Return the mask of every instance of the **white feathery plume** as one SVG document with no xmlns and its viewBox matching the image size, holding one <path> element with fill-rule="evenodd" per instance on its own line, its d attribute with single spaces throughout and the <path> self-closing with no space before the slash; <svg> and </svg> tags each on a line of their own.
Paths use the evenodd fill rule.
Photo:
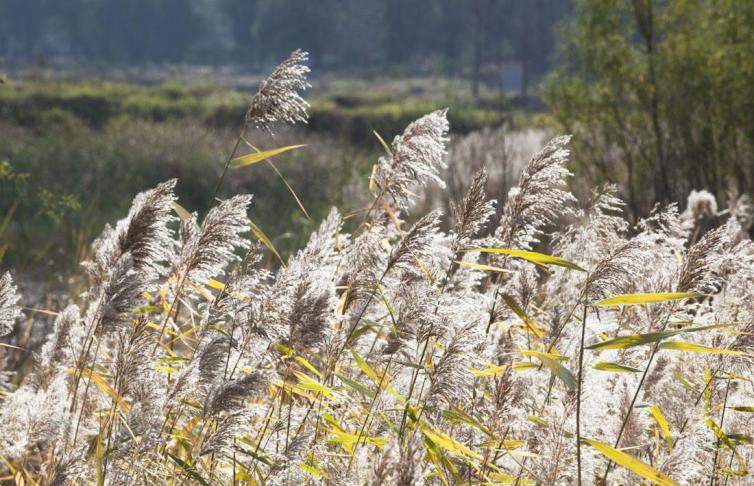
<svg viewBox="0 0 754 486">
<path fill-rule="evenodd" d="M 263 80 L 256 94 L 246 115 L 246 126 L 252 126 L 266 130 L 270 132 L 273 124 L 283 122 L 294 124 L 298 122 L 306 123 L 308 103 L 300 96 L 299 92 L 305 90 L 310 86 L 306 80 L 306 75 L 311 71 L 305 64 L 308 60 L 308 53 L 301 50 L 294 50 L 287 59 L 277 66 L 267 78 Z"/>
<path fill-rule="evenodd" d="M 173 209 L 172 205 L 176 199 L 174 190 L 177 180 L 173 179 L 160 184 L 153 189 L 140 193 L 134 198 L 128 216 L 118 222 L 115 228 L 107 226 L 100 237 L 92 244 L 94 253 L 93 260 L 81 263 L 98 284 L 105 279 L 111 267 L 126 254 L 130 254 L 135 271 L 147 270 L 160 274 L 163 264 L 173 257 L 173 235 L 168 225 L 176 219 L 172 214 Z"/>
<path fill-rule="evenodd" d="M 5 272 L 0 279 L 0 337 L 4 336 L 12 332 L 15 322 L 22 314 L 18 304 L 20 297 L 17 292 L 17 289 L 9 272 Z"/>
<path fill-rule="evenodd" d="M 247 211 L 251 201 L 251 196 L 245 195 L 238 195 L 222 202 L 210 210 L 199 227 L 196 222 L 196 214 L 181 223 L 181 249 L 176 259 L 173 273 L 180 279 L 184 279 L 199 285 L 203 285 L 210 279 L 222 272 L 226 265 L 230 262 L 238 259 L 235 253 L 236 248 L 249 248 L 249 241 L 240 235 L 249 230 Z"/>
<path fill-rule="evenodd" d="M 407 209 L 413 198 L 411 190 L 415 185 L 433 182 L 444 188 L 444 184 L 439 175 L 439 169 L 444 167 L 444 157 L 446 153 L 447 135 L 449 127 L 447 119 L 447 109 L 442 109 L 424 116 L 410 123 L 402 134 L 394 138 L 389 156 L 384 156 L 379 159 L 374 176 L 374 180 L 381 193 L 389 196 L 398 209 Z"/>
<path fill-rule="evenodd" d="M 559 216 L 569 212 L 569 206 L 575 202 L 574 196 L 565 189 L 565 179 L 573 174 L 565 167 L 570 153 L 566 146 L 570 142 L 571 136 L 560 136 L 553 139 L 533 157 L 520 176 L 518 185 L 510 190 L 497 231 L 495 235 L 503 247 L 511 247 L 519 249 L 530 249 L 537 243 L 544 227 L 555 222 Z"/>
</svg>

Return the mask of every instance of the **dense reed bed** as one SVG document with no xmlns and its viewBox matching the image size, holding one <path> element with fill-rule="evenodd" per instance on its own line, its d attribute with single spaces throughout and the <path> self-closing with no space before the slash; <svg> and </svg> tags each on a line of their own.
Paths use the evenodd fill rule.
<svg viewBox="0 0 754 486">
<path fill-rule="evenodd" d="M 370 177 L 371 205 L 344 215 L 334 207 L 304 248 L 271 270 L 261 261 L 275 247 L 249 219 L 254 210 L 251 195 L 213 201 L 203 219 L 177 204 L 174 179 L 137 195 L 127 216 L 102 232 L 84 266 L 90 285 L 75 304 L 57 311 L 54 328 L 30 372 L 17 372 L 12 359 L 19 297 L 8 273 L 0 281 L 0 334 L 7 334 L 0 351 L 8 378 L 0 408 L 0 468 L 5 479 L 20 484 L 535 484 L 749 484 L 754 404 L 751 378 L 754 337 L 754 249 L 747 233 L 753 217 L 748 197 L 734 195 L 724 211 L 708 193 L 694 193 L 683 214 L 673 205 L 657 206 L 650 216 L 630 225 L 622 215 L 623 204 L 611 185 L 595 188 L 589 201 L 578 202 L 568 189 L 568 136 L 554 138 L 532 157 L 501 205 L 487 196 L 485 168 L 465 179 L 464 196 L 451 201 L 450 210 L 414 214 L 428 187 L 443 189 L 442 174 L 463 172 L 446 153 L 449 127 L 444 109 L 415 120 L 385 148 Z M 223 176 L 294 147 L 259 151 L 246 138 L 246 128 L 306 121 L 306 54 L 296 51 L 261 84 Z"/>
</svg>

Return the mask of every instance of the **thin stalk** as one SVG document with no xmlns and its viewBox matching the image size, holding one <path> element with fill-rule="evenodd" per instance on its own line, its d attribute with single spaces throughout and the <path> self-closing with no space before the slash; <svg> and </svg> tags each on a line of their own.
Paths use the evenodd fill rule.
<svg viewBox="0 0 754 486">
<path fill-rule="evenodd" d="M 84 390 L 83 399 L 83 403 L 81 409 L 79 413 L 75 430 L 73 440 L 71 445 L 74 447 L 77 439 L 81 424 L 88 394 L 88 392 L 90 385 L 93 380 L 91 373 L 94 373 L 94 369 L 92 366 L 89 379 L 88 379 Z M 101 339 L 97 339 L 97 345 L 93 359 L 93 366 L 95 365 L 99 352 L 101 344 Z M 78 373 L 83 374 L 83 370 Z"/>
<path fill-rule="evenodd" d="M 617 437 L 613 447 L 617 449 L 634 407 L 634 405 L 642 388 L 647 375 L 650 368 L 653 363 L 654 358 L 659 348 L 660 343 L 658 342 L 654 344 L 654 345 L 641 378 L 633 396 L 625 416 L 623 420 Z M 666 317 L 660 332 L 665 331 L 671 315 L 674 311 L 676 305 L 673 305 Z M 613 461 L 609 460 L 604 474 L 602 478 L 602 484 L 606 484 L 607 477 L 612 467 Z"/>
<path fill-rule="evenodd" d="M 365 314 L 368 307 L 374 298 L 376 290 L 371 292 L 366 302 L 353 325 L 347 334 L 346 338 L 341 346 L 328 364 L 322 383 L 327 383 L 334 373 L 337 362 L 357 328 L 359 323 Z M 294 439 L 300 434 L 304 426 L 309 415 L 317 402 L 312 401 L 307 410 L 296 432 Z M 377 284 L 379 286 L 386 275 L 388 271 L 384 271 Z"/>
<path fill-rule="evenodd" d="M 710 482 L 710 486 L 714 486 L 716 478 L 718 457 L 720 449 L 721 442 L 721 438 L 718 436 L 717 440 L 713 462 L 713 467 Z M 720 429 L 723 430 L 728 398 L 731 380 L 729 378 L 726 385 L 726 388 L 721 416 Z"/>
<path fill-rule="evenodd" d="M 85 367 L 89 357 L 89 353 L 96 334 L 98 334 L 101 318 L 95 322 L 92 322 L 86 337 L 84 346 L 82 346 L 82 350 L 77 363 L 77 372 L 75 376 L 75 382 L 71 398 L 71 405 L 69 409 L 70 413 L 74 410 L 76 403 L 78 390 L 84 367 Z M 98 316 L 102 303 L 100 298 L 97 302 L 97 306 L 93 314 L 94 316 Z"/>
<path fill-rule="evenodd" d="M 411 381 L 405 407 L 402 416 L 399 435 L 401 439 L 405 431 L 408 410 L 420 369 L 417 367 L 412 373 Z M 434 311 L 435 316 L 439 310 L 440 304 L 439 299 L 444 293 L 446 289 L 453 272 L 454 265 L 453 261 L 458 259 L 460 251 L 455 251 L 451 262 L 446 271 L 446 274 L 441 286 L 437 304 Z M 431 329 L 423 344 L 423 348 L 421 352 L 420 357 L 417 363 L 419 367 L 422 366 L 432 333 Z M 494 315 L 494 302 L 491 314 Z M 492 318 L 490 318 L 490 323 L 492 322 Z"/>
<path fill-rule="evenodd" d="M 587 274 L 587 284 L 584 293 L 584 308 L 582 316 L 582 325 L 579 352 L 577 401 L 576 416 L 576 437 L 577 459 L 577 469 L 578 485 L 582 485 L 582 470 L 581 447 L 581 404 L 583 380 L 583 369 L 584 347 L 587 317 L 588 303 L 588 292 L 587 288 L 589 280 L 589 276 Z"/>
<path fill-rule="evenodd" d="M 406 403 L 402 416 L 401 425 L 399 429 L 399 437 L 402 438 L 405 431 L 405 427 L 407 426 L 407 416 L 408 410 L 410 406 L 410 402 L 418 376 L 418 368 L 412 375 L 412 379 L 410 385 Z M 424 342 L 423 348 L 417 364 L 421 367 L 425 357 L 429 342 L 429 337 Z"/>
<path fill-rule="evenodd" d="M 212 196 L 209 201 L 208 206 L 206 210 L 207 212 L 211 208 L 220 189 L 228 171 L 231 163 L 241 143 L 244 138 L 247 127 L 245 123 L 237 138 L 233 148 L 229 156 L 228 157 L 223 170 L 217 182 L 213 192 Z"/>
<path fill-rule="evenodd" d="M 357 449 L 361 442 L 361 438 L 365 432 L 367 425 L 371 418 L 373 408 L 382 390 L 382 385 L 387 375 L 394 356 L 394 354 L 390 356 L 390 357 L 383 373 L 374 396 L 371 401 L 366 417 L 361 427 L 357 436 L 357 441 L 354 445 L 347 469 L 346 474 L 347 476 L 349 474 Z"/>
<path fill-rule="evenodd" d="M 617 449 L 632 412 L 634 406 L 649 370 L 653 362 L 654 357 L 659 347 L 659 343 L 656 343 L 653 348 L 644 371 L 633 396 L 625 416 L 621 424 L 618 435 L 613 446 L 613 447 Z M 607 484 L 606 480 L 608 475 L 611 470 L 613 462 L 610 460 L 603 475 L 601 484 Z"/>
<path fill-rule="evenodd" d="M 694 407 L 692 407 L 692 410 L 697 406 L 701 400 L 711 384 L 712 380 L 706 383 L 704 388 L 702 390 L 698 395 L 694 403 Z M 690 420 L 690 417 L 687 417 L 680 428 L 676 438 L 674 439 L 673 443 L 673 447 L 675 447 L 678 440 L 679 440 Z M 713 373 L 713 376 L 719 372 L 722 367 L 722 362 L 715 370 Z"/>
</svg>

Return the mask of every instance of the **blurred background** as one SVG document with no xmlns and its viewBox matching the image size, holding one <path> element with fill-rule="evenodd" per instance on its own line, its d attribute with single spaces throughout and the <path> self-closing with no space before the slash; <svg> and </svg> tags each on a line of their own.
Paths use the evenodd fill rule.
<svg viewBox="0 0 754 486">
<path fill-rule="evenodd" d="M 502 202 L 525 160 L 555 133 L 573 133 L 574 190 L 587 199 L 590 187 L 609 181 L 618 184 L 632 220 L 649 213 L 655 202 L 678 202 L 683 210 L 690 190 L 708 190 L 720 208 L 746 207 L 754 185 L 754 2 L 725 0 L 0 0 L 0 252 L 3 264 L 47 280 L 74 270 L 103 226 L 122 217 L 136 193 L 175 176 L 182 205 L 191 211 L 205 208 L 259 81 L 296 47 L 310 52 L 309 125 L 277 130 L 275 136 L 253 132 L 251 141 L 262 150 L 301 142 L 308 146 L 274 159 L 282 177 L 263 164 L 233 171 L 221 194 L 254 193 L 253 220 L 285 255 L 297 248 L 333 204 L 346 211 L 361 208 L 369 198 L 368 176 L 382 149 L 374 130 L 389 142 L 412 120 L 437 108 L 450 107 L 451 136 L 447 195 L 428 194 L 427 204 L 442 205 L 462 194 L 474 170 L 486 164 L 491 174 L 488 190 Z M 306 218 L 286 186 L 287 181 L 312 219 Z"/>
</svg>

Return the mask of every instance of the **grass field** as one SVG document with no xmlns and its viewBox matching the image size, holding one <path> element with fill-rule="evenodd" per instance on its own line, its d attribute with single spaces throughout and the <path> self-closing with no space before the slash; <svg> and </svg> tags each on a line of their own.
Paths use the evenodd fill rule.
<svg viewBox="0 0 754 486">
<path fill-rule="evenodd" d="M 217 176 L 249 103 L 250 93 L 203 83 L 143 85 L 103 81 L 70 81 L 35 76 L 0 84 L 0 186 L 0 214 L 9 223 L 0 227 L 6 262 L 28 269 L 47 263 L 69 269 L 76 261 L 64 255 L 82 255 L 86 241 L 125 209 L 134 193 L 173 176 L 182 180 L 176 190 L 188 208 L 202 211 Z M 288 141 L 307 144 L 307 148 L 278 157 L 279 169 L 313 218 L 325 215 L 330 205 L 360 192 L 381 149 L 374 130 L 389 140 L 412 120 L 436 108 L 454 104 L 448 115 L 454 136 L 505 122 L 526 125 L 542 123 L 531 115 L 500 107 L 499 95 L 489 92 L 473 103 L 463 82 L 442 79 L 370 80 L 327 78 L 313 81 L 309 126 L 283 130 L 274 138 L 262 133 L 253 134 L 254 143 L 263 149 L 281 145 Z M 280 240 L 282 252 L 298 247 L 311 227 L 281 180 L 269 167 L 258 167 L 234 174 L 228 190 L 255 192 L 259 224 Z"/>
</svg>

